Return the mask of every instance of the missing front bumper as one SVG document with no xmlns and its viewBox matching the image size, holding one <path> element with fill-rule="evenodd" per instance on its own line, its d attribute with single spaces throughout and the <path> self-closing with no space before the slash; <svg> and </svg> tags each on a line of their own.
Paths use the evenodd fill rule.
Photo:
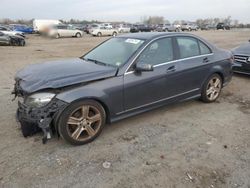
<svg viewBox="0 0 250 188">
<path fill-rule="evenodd" d="M 53 99 L 50 103 L 43 107 L 39 108 L 31 108 L 20 102 L 18 102 L 18 107 L 17 111 L 16 116 L 17 121 L 20 123 L 22 132 L 24 137 L 31 136 L 39 132 L 43 131 L 44 135 L 43 140 L 42 138 L 44 145 L 47 141 L 47 140 L 51 138 L 52 131 L 51 130 L 51 124 L 53 119 L 55 119 L 55 116 L 61 112 L 66 106 L 68 104 L 63 101 L 57 99 Z"/>
</svg>

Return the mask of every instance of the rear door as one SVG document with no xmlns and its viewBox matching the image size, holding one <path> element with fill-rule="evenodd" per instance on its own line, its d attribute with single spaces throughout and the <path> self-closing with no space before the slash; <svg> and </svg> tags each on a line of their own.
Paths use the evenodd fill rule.
<svg viewBox="0 0 250 188">
<path fill-rule="evenodd" d="M 179 37 L 175 37 L 178 51 L 178 62 L 177 62 L 179 70 L 182 76 L 182 84 L 185 85 L 185 90 L 192 90 L 196 89 L 201 88 L 202 84 L 206 78 L 207 78 L 209 73 L 208 71 L 210 66 L 213 61 L 213 54 L 211 50 L 206 44 L 199 40 L 193 37 L 185 36 L 181 36 Z"/>
</svg>

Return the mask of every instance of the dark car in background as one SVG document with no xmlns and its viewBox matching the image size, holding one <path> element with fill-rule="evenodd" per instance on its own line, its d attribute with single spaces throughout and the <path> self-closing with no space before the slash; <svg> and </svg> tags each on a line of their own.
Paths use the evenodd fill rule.
<svg viewBox="0 0 250 188">
<path fill-rule="evenodd" d="M 250 75 L 250 41 L 247 41 L 249 42 L 243 44 L 238 47 L 233 49 L 232 52 L 234 56 L 235 62 L 234 66 L 233 67 L 233 71 L 239 73 L 246 74 Z"/>
<path fill-rule="evenodd" d="M 25 39 L 23 37 L 15 35 L 11 35 L 5 34 L 4 33 L 0 31 L 0 45 L 4 45 L 17 46 L 25 46 Z"/>
<path fill-rule="evenodd" d="M 226 30 L 230 30 L 230 26 L 224 23 L 218 23 L 216 27 L 217 30 L 221 30 L 219 29 Z"/>
<path fill-rule="evenodd" d="M 138 33 L 122 35 L 109 39 L 80 58 L 61 60 L 39 64 L 33 64 L 21 70 L 16 74 L 13 94 L 18 97 L 18 103 L 17 118 L 20 124 L 24 136 L 32 135 L 39 129 L 44 132 L 44 143 L 51 137 L 52 130 L 73 145 L 80 145 L 93 141 L 101 132 L 106 123 L 110 123 L 162 106 L 182 101 L 198 98 L 205 102 L 214 102 L 219 97 L 221 90 L 231 79 L 233 58 L 231 52 L 218 48 L 199 37 L 191 34 L 177 33 L 164 33 L 152 32 L 150 33 Z"/>
</svg>

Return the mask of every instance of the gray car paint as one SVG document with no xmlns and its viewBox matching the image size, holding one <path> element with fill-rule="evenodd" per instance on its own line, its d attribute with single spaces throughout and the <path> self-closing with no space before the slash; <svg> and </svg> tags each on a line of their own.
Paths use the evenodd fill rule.
<svg viewBox="0 0 250 188">
<path fill-rule="evenodd" d="M 27 93 L 32 93 L 44 89 L 54 89 L 64 87 L 71 85 L 80 83 L 87 82 L 94 80 L 102 79 L 110 77 L 115 76 L 116 72 L 117 72 L 117 68 L 108 66 L 101 66 L 96 64 L 92 62 L 89 62 L 79 58 L 73 58 L 75 59 L 60 60 L 38 64 L 30 65 L 19 71 L 15 76 L 15 80 L 18 81 L 22 89 Z"/>
<path fill-rule="evenodd" d="M 227 51 L 221 50 L 207 42 L 201 38 L 190 34 L 178 33 L 139 33 L 123 35 L 118 37 L 135 38 L 146 40 L 144 44 L 137 51 L 124 65 L 118 69 L 111 67 L 107 67 L 84 61 L 78 59 L 67 61 L 60 61 L 54 64 L 50 63 L 43 65 L 35 65 L 18 73 L 16 78 L 23 80 L 22 88 L 30 93 L 38 91 L 42 89 L 57 88 L 71 85 L 77 83 L 87 83 L 73 88 L 63 90 L 55 98 L 70 103 L 80 99 L 92 99 L 96 100 L 102 104 L 106 110 L 108 117 L 108 121 L 111 122 L 145 111 L 164 105 L 179 101 L 195 98 L 200 96 L 202 86 L 209 76 L 215 73 L 220 74 L 223 79 L 224 85 L 230 81 L 231 77 L 231 62 L 230 64 L 231 53 Z M 176 53 L 175 60 L 154 68 L 153 72 L 142 72 L 139 74 L 133 71 L 133 66 L 138 55 L 142 52 L 145 47 L 153 41 L 165 37 L 175 37 L 177 36 L 188 36 L 197 38 L 206 44 L 211 48 L 212 53 L 195 57 L 183 59 L 178 59 L 178 53 Z M 178 52 L 178 47 L 174 44 L 174 51 Z M 174 65 L 174 71 L 167 71 Z"/>
</svg>

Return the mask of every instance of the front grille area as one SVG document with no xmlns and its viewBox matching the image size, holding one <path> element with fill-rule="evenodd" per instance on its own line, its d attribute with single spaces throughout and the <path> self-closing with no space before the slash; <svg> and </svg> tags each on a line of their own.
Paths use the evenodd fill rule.
<svg viewBox="0 0 250 188">
<path fill-rule="evenodd" d="M 250 59 L 250 56 L 236 55 L 234 57 L 235 61 L 242 63 L 245 63 L 250 64 L 249 57 Z"/>
</svg>

